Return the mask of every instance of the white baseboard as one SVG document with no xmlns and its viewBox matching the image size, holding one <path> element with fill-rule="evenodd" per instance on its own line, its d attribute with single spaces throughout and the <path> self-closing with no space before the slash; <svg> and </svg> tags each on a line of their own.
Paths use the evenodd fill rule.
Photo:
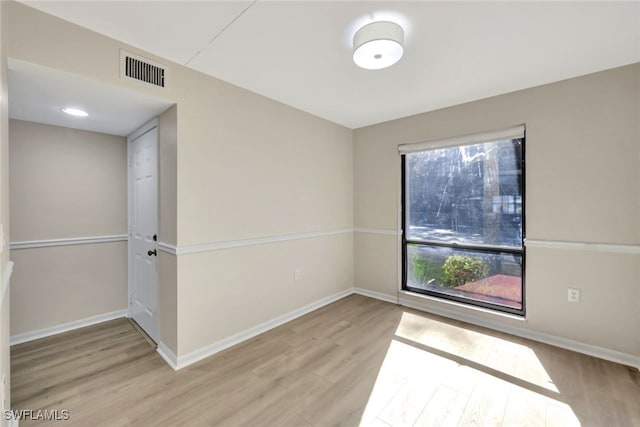
<svg viewBox="0 0 640 427">
<path fill-rule="evenodd" d="M 369 290 L 363 288 L 355 287 L 353 289 L 353 293 L 388 302 L 395 304 L 398 304 L 399 302 L 398 296 L 394 296 L 383 293 L 378 292 Z"/>
<path fill-rule="evenodd" d="M 353 293 L 353 287 L 324 298 L 283 315 L 270 320 L 207 346 L 201 348 L 178 358 L 174 369 L 181 369 L 228 348 L 288 322 L 309 313 L 322 307 L 345 297 Z"/>
<path fill-rule="evenodd" d="M 449 318 L 465 322 L 536 341 L 640 369 L 640 357 L 634 355 L 576 341 L 565 338 L 512 326 L 499 322 L 457 312 L 452 310 L 418 302 L 403 295 L 397 296 L 355 287 L 340 292 L 322 299 L 229 337 L 194 351 L 183 356 L 177 356 L 163 343 L 159 341 L 157 351 L 169 366 L 176 371 L 230 347 L 311 312 L 352 294 L 357 294 L 400 305 Z M 10 337 L 10 344 L 14 345 L 99 323 L 127 316 L 127 310 L 125 309 L 59 325 L 54 327 L 17 335 Z"/>
<path fill-rule="evenodd" d="M 92 325 L 123 317 L 127 317 L 127 309 L 123 309 L 74 321 L 52 327 L 24 333 L 16 335 L 10 337 L 10 345 L 14 345 L 54 335 Z"/>
<path fill-rule="evenodd" d="M 157 351 L 160 355 L 170 367 L 174 370 L 178 370 L 178 358 L 163 342 L 159 341 L 157 347 Z"/>
<path fill-rule="evenodd" d="M 498 322 L 460 313 L 455 311 L 418 302 L 405 296 L 401 295 L 399 299 L 394 296 L 359 288 L 354 288 L 354 293 L 360 294 L 385 301 L 415 309 L 453 319 L 499 331 L 520 337 L 529 339 L 569 350 L 640 369 L 640 357 L 634 355 L 580 342 L 557 336 L 508 325 Z"/>
</svg>

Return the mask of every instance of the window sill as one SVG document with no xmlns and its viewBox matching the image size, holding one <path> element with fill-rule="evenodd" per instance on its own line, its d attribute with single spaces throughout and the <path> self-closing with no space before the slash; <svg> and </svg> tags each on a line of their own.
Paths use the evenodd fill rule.
<svg viewBox="0 0 640 427">
<path fill-rule="evenodd" d="M 527 323 L 526 315 L 517 315 L 498 311 L 476 306 L 461 303 L 405 290 L 399 290 L 400 300 L 401 305 L 406 305 L 410 307 L 432 312 L 437 315 L 441 315 L 476 324 L 474 315 L 478 314 L 483 315 L 489 315 L 496 318 L 513 320 L 523 323 Z M 412 303 L 412 301 L 402 300 L 402 296 L 420 299 L 437 304 L 433 305 L 414 304 L 413 306 L 405 304 L 407 302 Z M 461 309 L 461 311 L 456 310 Z"/>
</svg>

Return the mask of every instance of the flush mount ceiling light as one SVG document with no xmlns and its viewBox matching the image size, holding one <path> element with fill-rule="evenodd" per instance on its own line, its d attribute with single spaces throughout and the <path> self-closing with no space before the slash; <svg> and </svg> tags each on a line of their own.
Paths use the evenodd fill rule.
<svg viewBox="0 0 640 427">
<path fill-rule="evenodd" d="M 81 117 L 85 117 L 89 114 L 85 111 L 75 108 L 65 107 L 67 108 L 62 108 L 61 111 L 67 114 L 74 116 Z"/>
<path fill-rule="evenodd" d="M 360 67 L 365 69 L 374 70 L 386 68 L 394 64 L 400 60 L 403 55 L 404 32 L 401 26 L 393 22 L 387 21 L 373 22 L 362 27 L 356 32 L 353 38 L 353 61 Z"/>
</svg>

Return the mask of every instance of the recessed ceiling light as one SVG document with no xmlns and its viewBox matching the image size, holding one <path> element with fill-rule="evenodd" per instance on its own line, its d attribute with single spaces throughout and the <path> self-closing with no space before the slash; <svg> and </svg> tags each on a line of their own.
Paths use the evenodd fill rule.
<svg viewBox="0 0 640 427">
<path fill-rule="evenodd" d="M 360 28 L 355 34 L 353 40 L 353 61 L 360 67 L 365 69 L 374 70 L 386 68 L 398 62 L 403 55 L 404 32 L 401 26 L 393 22 L 387 21 L 377 21 L 366 25 Z"/>
<path fill-rule="evenodd" d="M 72 108 L 66 107 L 68 108 L 62 108 L 61 111 L 67 114 L 74 116 L 80 117 L 84 117 L 89 116 L 87 112 L 76 108 Z"/>
</svg>

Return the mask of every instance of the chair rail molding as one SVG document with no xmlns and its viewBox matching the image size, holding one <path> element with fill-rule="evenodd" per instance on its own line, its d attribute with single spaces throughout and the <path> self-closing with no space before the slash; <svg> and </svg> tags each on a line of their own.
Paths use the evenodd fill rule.
<svg viewBox="0 0 640 427">
<path fill-rule="evenodd" d="M 561 241 L 538 239 L 531 239 L 527 238 L 525 241 L 525 247 L 536 248 L 571 250 L 618 253 L 633 254 L 640 254 L 640 245 L 634 244 L 626 244 L 606 243 L 579 241 Z"/>
<path fill-rule="evenodd" d="M 10 242 L 10 249 L 13 250 L 27 249 L 49 247 L 92 244 L 127 241 L 129 237 L 125 234 L 118 235 L 94 236 L 50 239 Z"/>
</svg>

